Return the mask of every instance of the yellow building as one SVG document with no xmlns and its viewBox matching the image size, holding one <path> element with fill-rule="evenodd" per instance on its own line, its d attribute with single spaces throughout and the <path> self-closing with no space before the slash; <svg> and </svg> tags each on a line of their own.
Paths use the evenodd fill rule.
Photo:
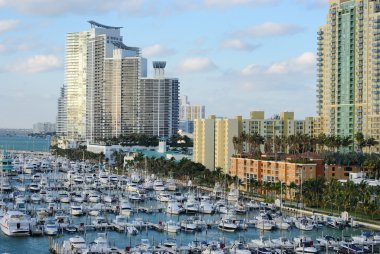
<svg viewBox="0 0 380 254">
<path fill-rule="evenodd" d="M 196 119 L 194 122 L 194 140 L 193 161 L 201 163 L 211 170 L 220 167 L 226 172 L 228 171 L 230 162 L 229 158 L 234 154 L 234 149 L 232 141 L 234 136 L 240 136 L 239 126 L 241 126 L 242 117 L 237 117 L 233 119 L 219 119 L 212 115 L 205 119 Z"/>
<path fill-rule="evenodd" d="M 350 136 L 353 140 L 356 133 L 361 132 L 366 137 L 372 137 L 380 141 L 380 11 L 380 2 L 376 0 L 329 0 L 329 7 L 326 24 L 319 28 L 317 38 L 318 42 L 317 59 L 317 116 L 314 122 L 315 135 L 322 133 L 329 135 Z M 379 151 L 379 146 L 375 149 Z"/>
</svg>

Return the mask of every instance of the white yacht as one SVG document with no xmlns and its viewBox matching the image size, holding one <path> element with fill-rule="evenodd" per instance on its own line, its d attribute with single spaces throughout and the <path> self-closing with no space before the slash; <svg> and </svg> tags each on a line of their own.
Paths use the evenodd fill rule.
<svg viewBox="0 0 380 254">
<path fill-rule="evenodd" d="M 218 227 L 219 229 L 223 231 L 233 232 L 237 230 L 238 226 L 235 224 L 233 220 L 229 219 L 223 219 L 219 222 Z"/>
<path fill-rule="evenodd" d="M 190 219 L 184 219 L 186 220 L 182 220 L 180 224 L 182 230 L 187 231 L 194 231 L 198 229 L 197 225 L 195 224 L 194 220 Z"/>
<path fill-rule="evenodd" d="M 164 231 L 166 231 L 170 233 L 176 233 L 180 230 L 180 226 L 178 226 L 178 224 L 173 221 L 169 221 L 163 224 L 164 228 L 163 226 Z"/>
<path fill-rule="evenodd" d="M 304 218 L 300 219 L 299 219 L 295 221 L 295 225 L 298 229 L 306 231 L 310 231 L 314 229 L 314 224 L 313 224 L 308 220 Z"/>
<path fill-rule="evenodd" d="M 119 210 L 120 208 L 119 212 L 121 216 L 122 215 L 129 216 L 133 211 L 132 207 L 128 201 L 126 200 L 122 200 L 120 203 L 120 207 Z"/>
<path fill-rule="evenodd" d="M 74 216 L 80 216 L 84 214 L 83 208 L 82 205 L 76 204 L 72 204 L 70 207 L 70 214 Z"/>
<path fill-rule="evenodd" d="M 63 253 L 85 253 L 86 249 L 87 251 L 87 246 L 85 241 L 84 238 L 83 238 L 79 236 L 75 236 L 70 238 L 69 239 L 64 241 L 63 244 L 62 249 L 63 247 Z"/>
<path fill-rule="evenodd" d="M 173 200 L 169 200 L 167 205 L 166 212 L 169 214 L 173 214 L 177 215 L 183 212 L 184 210 L 181 205 L 178 201 L 171 199 Z"/>
<path fill-rule="evenodd" d="M 155 180 L 153 184 L 153 190 L 158 191 L 164 191 L 166 190 L 166 186 L 164 184 L 162 180 Z"/>
<path fill-rule="evenodd" d="M 295 237 L 294 239 L 294 243 L 299 247 L 296 247 L 295 252 L 297 254 L 313 254 L 318 253 L 318 250 L 313 246 L 313 242 L 311 238 L 310 237 L 302 236 L 300 237 Z"/>
<path fill-rule="evenodd" d="M 51 219 L 52 220 L 47 220 L 45 223 L 44 228 L 44 232 L 45 234 L 50 236 L 55 235 L 57 235 L 59 229 L 57 224 L 56 221 Z"/>
<path fill-rule="evenodd" d="M 171 196 L 169 193 L 162 191 L 163 192 L 158 192 L 156 195 L 157 200 L 161 202 L 168 202 L 170 200 Z"/>
<path fill-rule="evenodd" d="M 28 217 L 23 213 L 19 211 L 9 211 L 5 213 L 5 215 L 0 220 L 0 226 L 3 233 L 9 236 L 25 236 L 29 235 L 30 227 L 30 222 Z"/>
</svg>

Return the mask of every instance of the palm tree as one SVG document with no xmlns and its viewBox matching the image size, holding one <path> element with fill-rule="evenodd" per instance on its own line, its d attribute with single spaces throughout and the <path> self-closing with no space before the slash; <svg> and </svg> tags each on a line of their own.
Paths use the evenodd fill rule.
<svg viewBox="0 0 380 254">
<path fill-rule="evenodd" d="M 355 136 L 356 144 L 358 151 L 362 153 L 363 152 L 363 148 L 365 145 L 365 140 L 364 136 L 361 132 L 357 132 Z"/>
<path fill-rule="evenodd" d="M 233 137 L 233 143 L 235 154 L 241 154 L 241 150 L 240 148 L 242 143 L 240 139 L 238 138 L 240 137 L 235 137 L 237 136 Z"/>
<path fill-rule="evenodd" d="M 379 143 L 377 140 L 372 137 L 371 137 L 365 140 L 365 146 L 368 147 L 369 151 L 370 154 L 371 152 L 371 148 L 374 146 L 378 145 Z"/>
</svg>

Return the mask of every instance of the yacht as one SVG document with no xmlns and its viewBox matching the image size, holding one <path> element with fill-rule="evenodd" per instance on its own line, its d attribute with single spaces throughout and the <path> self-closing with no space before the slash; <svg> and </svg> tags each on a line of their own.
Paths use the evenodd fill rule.
<svg viewBox="0 0 380 254">
<path fill-rule="evenodd" d="M 196 225 L 192 219 L 184 219 L 186 220 L 182 220 L 180 224 L 182 230 L 187 231 L 194 231 L 198 229 L 197 225 Z"/>
<path fill-rule="evenodd" d="M 121 216 L 122 215 L 129 216 L 133 211 L 133 210 L 130 204 L 127 200 L 122 200 L 120 204 L 119 212 Z"/>
<path fill-rule="evenodd" d="M 5 215 L 0 220 L 0 227 L 3 233 L 9 236 L 25 236 L 29 235 L 30 227 L 30 222 L 28 217 L 23 213 L 19 211 L 9 211 L 5 213 Z"/>
<path fill-rule="evenodd" d="M 60 192 L 58 194 L 58 200 L 62 203 L 69 203 L 70 201 L 70 196 L 68 192 L 64 191 Z"/>
<path fill-rule="evenodd" d="M 234 242 L 230 248 L 228 249 L 230 250 L 228 250 L 230 254 L 251 254 L 251 251 L 250 250 L 246 248 L 244 244 L 239 242 Z"/>
<path fill-rule="evenodd" d="M 314 224 L 313 224 L 308 220 L 305 218 L 301 218 L 303 219 L 299 219 L 295 221 L 295 225 L 298 229 L 306 231 L 310 231 L 314 229 Z"/>
<path fill-rule="evenodd" d="M 164 191 L 166 190 L 166 186 L 164 184 L 162 180 L 155 180 L 153 184 L 153 190 L 158 191 Z"/>
<path fill-rule="evenodd" d="M 180 230 L 180 226 L 179 226 L 173 221 L 169 221 L 163 224 L 163 229 L 168 232 L 171 233 L 176 233 Z"/>
<path fill-rule="evenodd" d="M 301 237 L 295 237 L 294 240 L 295 245 L 296 243 L 295 253 L 298 254 L 311 254 L 318 253 L 318 250 L 313 246 L 313 242 L 311 238 L 309 237 L 303 236 L 299 236 Z"/>
<path fill-rule="evenodd" d="M 165 192 L 158 192 L 156 195 L 157 200 L 161 202 L 167 202 L 169 201 L 171 196 L 170 195 L 169 193 Z"/>
<path fill-rule="evenodd" d="M 238 226 L 235 224 L 233 220 L 229 219 L 223 219 L 219 222 L 218 227 L 219 229 L 223 231 L 233 232 L 237 230 Z"/>
<path fill-rule="evenodd" d="M 58 229 L 59 230 L 58 226 L 55 220 L 51 219 L 45 222 L 44 228 L 44 232 L 45 234 L 50 236 L 55 235 L 59 234 L 58 233 Z"/>
<path fill-rule="evenodd" d="M 143 201 L 143 199 L 142 195 L 141 195 L 137 192 L 133 192 L 128 195 L 129 200 L 130 200 L 134 202 L 138 202 Z"/>
<path fill-rule="evenodd" d="M 214 206 L 208 201 L 210 200 L 201 200 L 199 207 L 199 212 L 206 214 L 210 214 L 214 213 L 215 209 L 214 211 Z"/>
<path fill-rule="evenodd" d="M 134 192 L 138 191 L 138 186 L 137 184 L 132 182 L 128 182 L 125 188 L 126 191 L 130 192 Z"/>
<path fill-rule="evenodd" d="M 76 204 L 72 204 L 70 207 L 70 214 L 74 216 L 80 216 L 84 214 L 83 208 L 82 205 Z"/>
<path fill-rule="evenodd" d="M 166 213 L 170 214 L 174 214 L 177 215 L 183 212 L 184 210 L 181 205 L 181 204 L 177 203 L 179 202 L 175 200 L 169 200 L 167 205 L 166 212 Z"/>
<path fill-rule="evenodd" d="M 85 241 L 84 238 L 83 238 L 79 236 L 75 236 L 70 238 L 69 239 L 64 241 L 63 244 L 62 249 L 63 247 L 63 253 L 85 253 L 86 249 L 87 251 L 87 246 Z"/>
</svg>

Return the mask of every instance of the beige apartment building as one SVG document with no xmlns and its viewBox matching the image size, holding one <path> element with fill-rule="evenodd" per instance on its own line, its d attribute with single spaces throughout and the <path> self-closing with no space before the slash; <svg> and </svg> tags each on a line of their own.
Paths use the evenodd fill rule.
<svg viewBox="0 0 380 254">
<path fill-rule="evenodd" d="M 313 129 L 313 117 L 308 117 L 303 120 L 294 120 L 294 112 L 281 112 L 280 114 L 265 120 L 265 115 L 263 111 L 252 111 L 249 119 L 244 119 L 240 116 L 237 116 L 232 119 L 219 119 L 212 115 L 205 119 L 198 119 L 194 121 L 194 142 L 193 161 L 201 163 L 212 170 L 218 167 L 222 168 L 227 173 L 231 163 L 230 158 L 235 152 L 233 142 L 233 137 L 238 136 L 243 132 L 250 134 L 257 133 L 266 138 L 277 136 L 285 137 L 299 133 L 312 135 Z"/>
<path fill-rule="evenodd" d="M 328 135 L 350 136 L 354 140 L 355 133 L 362 132 L 366 138 L 372 137 L 380 141 L 380 37 L 380 0 L 330 0 L 326 24 L 320 27 L 317 33 L 318 46 L 317 55 L 317 116 L 314 122 L 314 135 L 321 133 Z M 379 152 L 379 146 L 375 149 Z"/>
</svg>

